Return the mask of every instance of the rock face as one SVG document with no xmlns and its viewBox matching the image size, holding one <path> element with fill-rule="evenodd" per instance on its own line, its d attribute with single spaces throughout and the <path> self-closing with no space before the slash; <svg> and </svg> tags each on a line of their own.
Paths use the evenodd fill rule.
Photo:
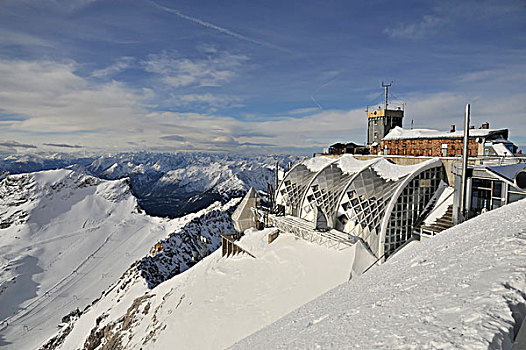
<svg viewBox="0 0 526 350">
<path fill-rule="evenodd" d="M 231 215 L 239 199 L 235 199 L 223 206 L 217 203 L 207 208 L 205 212 L 193 219 L 177 231 L 172 233 L 160 242 L 156 244 L 155 252 L 141 259 L 137 267 L 141 274 L 148 284 L 148 288 L 153 288 L 159 284 L 184 271 L 196 264 L 199 260 L 213 252 L 221 246 L 221 234 L 234 232 L 234 228 Z"/>
<path fill-rule="evenodd" d="M 0 203 L 1 207 L 0 216 L 0 229 L 5 229 L 14 224 L 23 224 L 27 221 L 28 213 L 21 208 L 22 204 L 27 203 L 35 194 L 35 179 L 28 175 L 19 175 L 17 176 L 6 176 L 0 183 Z"/>
</svg>

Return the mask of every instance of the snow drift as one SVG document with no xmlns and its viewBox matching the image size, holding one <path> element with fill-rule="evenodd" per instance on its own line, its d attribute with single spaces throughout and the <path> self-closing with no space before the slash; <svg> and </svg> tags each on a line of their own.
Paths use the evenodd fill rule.
<svg viewBox="0 0 526 350">
<path fill-rule="evenodd" d="M 366 273 L 338 287 L 288 315 L 277 322 L 236 344 L 234 349 L 305 348 L 417 349 L 509 349 L 526 314 L 526 199 L 487 213 L 443 232 L 431 239 L 413 243 L 395 255 L 384 264 L 373 268 Z"/>
</svg>

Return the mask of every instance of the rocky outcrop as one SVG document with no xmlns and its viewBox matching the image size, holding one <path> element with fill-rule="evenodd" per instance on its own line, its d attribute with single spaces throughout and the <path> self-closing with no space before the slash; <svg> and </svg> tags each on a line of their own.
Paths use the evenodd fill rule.
<svg viewBox="0 0 526 350">
<path fill-rule="evenodd" d="M 221 241 L 220 234 L 233 233 L 234 229 L 231 215 L 240 199 L 235 199 L 224 205 L 216 203 L 215 208 L 193 219 L 179 230 L 170 234 L 167 238 L 157 243 L 148 256 L 144 257 L 139 263 L 137 267 L 141 274 L 148 284 L 149 288 L 153 288 L 159 284 L 184 271 L 194 265 L 204 257 L 219 248 Z"/>
</svg>

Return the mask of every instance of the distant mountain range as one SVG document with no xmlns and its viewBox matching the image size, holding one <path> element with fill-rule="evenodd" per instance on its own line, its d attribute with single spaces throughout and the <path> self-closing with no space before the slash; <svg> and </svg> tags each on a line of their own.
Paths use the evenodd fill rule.
<svg viewBox="0 0 526 350">
<path fill-rule="evenodd" d="M 266 191 L 268 183 L 274 183 L 274 168 L 277 160 L 282 168 L 291 162 L 296 163 L 300 157 L 290 156 L 250 156 L 207 153 L 160 153 L 138 152 L 136 153 L 122 153 L 97 157 L 86 157 L 57 154 L 46 156 L 11 155 L 0 160 L 0 179 L 8 173 L 14 174 L 53 169 L 68 168 L 80 173 L 111 180 L 128 177 L 131 181 L 133 194 L 138 198 L 139 204 L 148 214 L 157 216 L 176 217 L 200 210 L 217 201 L 224 203 L 230 199 L 242 195 L 252 186 L 259 191 Z"/>
</svg>

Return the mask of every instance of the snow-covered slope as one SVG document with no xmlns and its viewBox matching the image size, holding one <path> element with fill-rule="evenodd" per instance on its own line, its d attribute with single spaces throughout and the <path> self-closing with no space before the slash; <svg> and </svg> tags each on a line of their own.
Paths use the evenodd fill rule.
<svg viewBox="0 0 526 350">
<path fill-rule="evenodd" d="M 338 287 L 288 315 L 277 322 L 236 344 L 233 349 L 258 349 L 281 348 L 303 349 L 308 348 L 414 349 L 509 349 L 526 314 L 526 199 L 487 213 L 443 232 L 432 239 L 409 245 L 384 264 L 373 268 L 369 272 Z"/>
<path fill-rule="evenodd" d="M 10 175 L 0 181 L 0 347 L 11 349 L 33 349 L 54 334 L 62 317 L 77 308 L 82 309 L 116 281 L 135 260 L 144 257 L 155 243 L 192 218 L 167 221 L 140 213 L 136 200 L 131 194 L 129 180 L 108 181 L 66 170 L 54 170 L 28 174 Z"/>
<path fill-rule="evenodd" d="M 230 345 L 343 282 L 348 280 L 350 271 L 351 249 L 335 250 L 297 239 L 292 235 L 281 235 L 269 245 L 267 235 L 274 230 L 269 229 L 262 231 L 248 231 L 239 243 L 256 258 L 243 254 L 225 258 L 219 250 L 204 259 L 187 271 L 170 279 L 150 290 L 143 279 L 137 278 L 137 272 L 131 269 L 116 288 L 96 303 L 80 317 L 60 348 L 65 349 L 142 349 L 219 349 Z"/>
</svg>

